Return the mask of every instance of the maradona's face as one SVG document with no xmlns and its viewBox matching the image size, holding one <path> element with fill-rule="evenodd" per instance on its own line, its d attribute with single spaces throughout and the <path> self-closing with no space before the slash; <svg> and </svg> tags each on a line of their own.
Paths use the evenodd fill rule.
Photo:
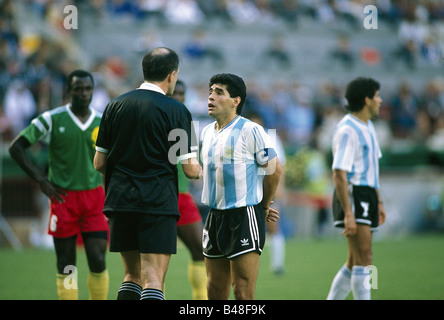
<svg viewBox="0 0 444 320">
<path fill-rule="evenodd" d="M 382 99 L 379 95 L 379 91 L 376 91 L 374 96 L 373 98 L 369 100 L 369 110 L 372 116 L 377 115 L 379 115 L 379 112 L 382 101 Z"/>
<path fill-rule="evenodd" d="M 217 84 L 213 84 L 209 89 L 208 108 L 208 114 L 215 119 L 236 113 L 236 108 L 239 103 L 239 97 L 235 98 L 230 97 L 228 90 L 226 89 L 226 85 Z"/>
</svg>

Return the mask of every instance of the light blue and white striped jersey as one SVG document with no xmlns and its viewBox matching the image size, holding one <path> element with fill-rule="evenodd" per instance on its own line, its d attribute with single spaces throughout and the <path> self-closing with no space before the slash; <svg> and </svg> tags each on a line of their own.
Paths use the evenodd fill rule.
<svg viewBox="0 0 444 320">
<path fill-rule="evenodd" d="M 373 124 L 370 119 L 367 124 L 348 113 L 338 124 L 333 139 L 333 158 L 332 169 L 339 169 L 347 172 L 348 183 L 359 186 L 367 186 L 375 188 L 379 188 L 379 159 L 382 155 Z"/>
<path fill-rule="evenodd" d="M 201 158 L 203 166 L 203 188 L 201 202 L 213 208 L 223 210 L 259 204 L 263 196 L 263 181 L 265 170 L 260 167 L 276 156 L 275 145 L 272 138 L 264 131 L 263 127 L 238 115 L 231 123 L 218 132 L 214 129 L 216 122 L 209 124 L 202 130 L 201 137 L 202 144 L 201 153 Z"/>
</svg>

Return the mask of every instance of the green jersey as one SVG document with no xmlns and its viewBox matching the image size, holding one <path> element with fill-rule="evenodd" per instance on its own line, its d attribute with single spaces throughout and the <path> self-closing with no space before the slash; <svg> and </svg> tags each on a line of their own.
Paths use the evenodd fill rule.
<svg viewBox="0 0 444 320">
<path fill-rule="evenodd" d="M 188 179 L 183 171 L 182 165 L 180 164 L 177 165 L 178 173 L 178 189 L 180 193 L 187 193 L 189 190 L 189 179 Z"/>
<path fill-rule="evenodd" d="M 48 179 L 56 185 L 67 190 L 89 190 L 95 188 L 101 184 L 102 180 L 101 174 L 94 169 L 93 162 L 95 151 L 95 144 L 101 120 L 101 115 L 91 108 L 91 114 L 87 121 L 83 123 L 74 115 L 70 108 L 70 104 L 65 105 L 43 113 L 31 121 L 31 124 L 20 133 L 24 137 L 33 145 L 39 141 L 45 142 L 48 146 L 49 156 L 49 170 Z"/>
</svg>

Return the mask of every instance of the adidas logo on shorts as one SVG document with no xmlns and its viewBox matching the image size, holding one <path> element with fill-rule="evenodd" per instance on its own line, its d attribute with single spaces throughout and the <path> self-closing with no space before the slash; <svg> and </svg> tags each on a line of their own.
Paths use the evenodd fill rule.
<svg viewBox="0 0 444 320">
<path fill-rule="evenodd" d="M 248 246 L 249 244 L 249 240 L 245 238 L 240 240 L 241 242 L 241 246 Z"/>
</svg>

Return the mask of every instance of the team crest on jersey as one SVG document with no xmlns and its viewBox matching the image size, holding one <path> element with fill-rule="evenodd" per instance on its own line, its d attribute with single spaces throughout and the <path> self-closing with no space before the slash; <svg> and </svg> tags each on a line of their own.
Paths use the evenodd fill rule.
<svg viewBox="0 0 444 320">
<path fill-rule="evenodd" d="M 224 157 L 227 158 L 232 159 L 234 156 L 234 147 L 232 146 L 226 146 L 224 152 Z"/>
<path fill-rule="evenodd" d="M 98 135 L 99 130 L 99 126 L 95 127 L 92 131 L 91 138 L 92 139 L 94 148 L 95 148 L 96 142 Z"/>
<path fill-rule="evenodd" d="M 208 231 L 204 229 L 203 230 L 202 245 L 203 248 L 206 248 L 208 244 L 209 240 L 209 238 Z"/>
</svg>

